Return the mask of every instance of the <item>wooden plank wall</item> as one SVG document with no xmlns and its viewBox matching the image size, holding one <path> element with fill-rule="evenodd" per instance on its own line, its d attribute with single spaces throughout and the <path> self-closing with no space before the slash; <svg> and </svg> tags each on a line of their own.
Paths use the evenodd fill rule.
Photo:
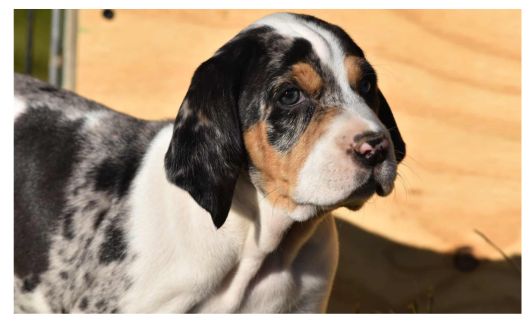
<svg viewBox="0 0 530 325">
<path fill-rule="evenodd" d="M 521 12 L 516 10 L 333 10 L 302 11 L 342 26 L 361 46 L 379 74 L 380 85 L 393 110 L 408 148 L 408 156 L 400 167 L 395 193 L 387 198 L 373 198 L 361 212 L 353 213 L 341 208 L 337 210 L 341 247 L 341 260 L 329 312 L 520 312 L 521 207 Z M 104 19 L 99 10 L 80 11 L 78 74 L 78 92 L 121 111 L 149 119 L 174 117 L 185 93 L 194 69 L 241 29 L 272 10 L 148 11 L 118 10 L 112 20 Z M 472 254 L 455 255 L 455 251 L 468 251 Z M 510 258 L 504 259 L 499 249 Z"/>
</svg>

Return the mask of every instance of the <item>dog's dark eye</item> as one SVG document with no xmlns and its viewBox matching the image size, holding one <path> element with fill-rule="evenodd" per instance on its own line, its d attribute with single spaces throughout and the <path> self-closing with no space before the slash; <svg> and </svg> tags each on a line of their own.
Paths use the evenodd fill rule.
<svg viewBox="0 0 530 325">
<path fill-rule="evenodd" d="M 372 84 L 370 80 L 366 78 L 364 79 L 362 79 L 359 84 L 359 92 L 362 94 L 368 94 L 372 87 Z"/>
<path fill-rule="evenodd" d="M 289 88 L 283 92 L 279 100 L 281 104 L 290 106 L 296 104 L 300 101 L 301 95 L 299 90 L 295 88 Z"/>
</svg>

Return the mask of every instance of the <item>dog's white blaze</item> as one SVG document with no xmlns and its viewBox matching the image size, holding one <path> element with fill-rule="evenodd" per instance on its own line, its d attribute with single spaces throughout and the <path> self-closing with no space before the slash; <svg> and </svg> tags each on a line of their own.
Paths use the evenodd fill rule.
<svg viewBox="0 0 530 325">
<path fill-rule="evenodd" d="M 252 24 L 257 26 L 264 25 L 272 27 L 280 33 L 287 36 L 298 37 L 306 39 L 310 41 L 317 55 L 326 63 L 334 53 L 332 53 L 333 49 L 328 44 L 321 34 L 311 25 L 302 23 L 289 13 L 279 13 L 266 16 Z"/>
<path fill-rule="evenodd" d="M 27 107 L 27 105 L 25 101 L 21 98 L 17 96 L 15 96 L 14 99 L 14 120 L 15 120 L 26 111 Z"/>
</svg>

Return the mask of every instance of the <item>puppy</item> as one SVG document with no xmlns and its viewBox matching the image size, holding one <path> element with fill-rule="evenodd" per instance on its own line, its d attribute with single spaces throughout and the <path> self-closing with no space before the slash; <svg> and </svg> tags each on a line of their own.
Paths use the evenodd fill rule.
<svg viewBox="0 0 530 325">
<path fill-rule="evenodd" d="M 390 109 L 377 84 L 376 74 L 361 50 L 341 28 L 310 16 L 282 13 L 265 17 L 243 30 L 197 68 L 175 121 L 143 121 L 114 111 L 99 104 L 28 77 L 15 75 L 15 178 L 14 219 L 15 312 L 45 313 L 262 312 L 325 312 L 338 260 L 338 244 L 334 221 L 329 212 L 338 207 L 358 209 L 375 193 L 384 197 L 392 191 L 398 163 L 405 157 L 405 146 Z"/>
</svg>

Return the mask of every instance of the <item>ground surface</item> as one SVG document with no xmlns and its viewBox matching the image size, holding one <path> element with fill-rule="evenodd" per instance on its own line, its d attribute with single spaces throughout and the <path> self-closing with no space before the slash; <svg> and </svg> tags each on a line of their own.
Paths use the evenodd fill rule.
<svg viewBox="0 0 530 325">
<path fill-rule="evenodd" d="M 379 11 L 305 11 L 341 26 L 361 45 L 378 72 L 381 87 L 393 110 L 408 148 L 408 155 L 400 169 L 395 193 L 386 199 L 374 198 L 360 213 L 338 210 L 341 245 L 341 260 L 330 308 L 330 312 L 380 312 L 403 311 L 435 312 L 520 311 L 520 287 L 521 195 L 521 98 L 520 11 Z M 77 92 L 120 110 L 144 118 L 174 117 L 187 88 L 194 69 L 242 28 L 270 11 L 133 11 L 117 10 L 112 20 L 103 19 L 100 11 L 80 11 L 80 23 Z M 479 261 L 478 267 L 467 257 L 456 258 L 459 268 L 455 267 L 455 249 L 468 246 Z M 475 230 L 481 232 L 510 257 L 511 264 Z"/>
</svg>

